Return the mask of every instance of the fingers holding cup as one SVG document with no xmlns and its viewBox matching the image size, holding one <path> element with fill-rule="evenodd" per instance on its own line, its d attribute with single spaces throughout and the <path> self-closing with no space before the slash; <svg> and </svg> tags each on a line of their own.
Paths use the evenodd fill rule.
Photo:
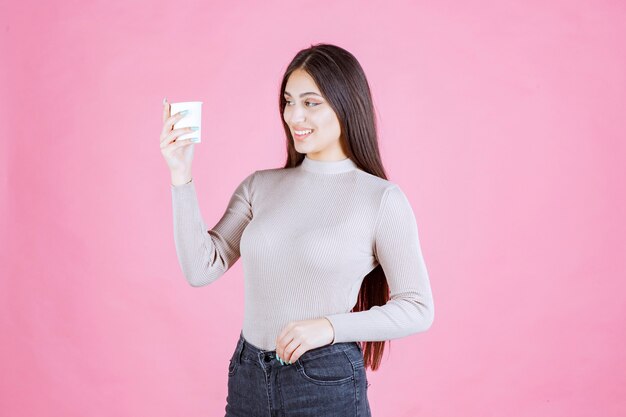
<svg viewBox="0 0 626 417">
<path fill-rule="evenodd" d="M 197 129 L 191 132 L 187 131 L 180 137 L 176 140 L 184 140 L 188 139 L 193 141 L 195 143 L 201 143 L 201 121 L 202 101 L 191 101 L 189 102 L 181 102 L 171 103 L 171 112 L 176 115 L 182 114 L 181 115 L 172 119 L 173 129 L 180 128 L 193 127 Z"/>
</svg>

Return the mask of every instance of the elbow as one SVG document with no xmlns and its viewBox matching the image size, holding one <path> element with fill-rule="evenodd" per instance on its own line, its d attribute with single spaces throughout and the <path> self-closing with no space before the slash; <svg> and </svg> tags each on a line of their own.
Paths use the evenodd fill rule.
<svg viewBox="0 0 626 417">
<path fill-rule="evenodd" d="M 191 287 L 202 287 L 206 285 L 207 285 L 207 283 L 201 280 L 191 279 L 187 279 L 188 282 Z"/>
<path fill-rule="evenodd" d="M 403 322 L 404 336 L 428 331 L 432 325 L 434 320 L 434 305 L 432 295 L 428 294 L 425 295 L 418 292 L 414 292 L 409 294 L 397 295 L 391 298 L 393 303 L 402 306 L 403 314 Z"/>
<path fill-rule="evenodd" d="M 222 276 L 225 272 L 225 270 L 221 268 L 215 268 L 211 269 L 196 270 L 192 272 L 190 271 L 184 274 L 185 277 L 190 286 L 195 287 L 202 287 L 208 285 L 212 283 Z"/>
<path fill-rule="evenodd" d="M 432 326 L 434 319 L 434 315 L 430 315 L 428 316 L 421 316 L 418 321 L 416 321 L 410 332 L 412 334 L 422 333 L 428 331 Z"/>
<path fill-rule="evenodd" d="M 430 303 L 419 302 L 418 305 L 419 307 L 416 311 L 417 313 L 415 317 L 411 331 L 413 334 L 425 332 L 431 328 L 434 321 L 434 305 L 431 298 Z"/>
<path fill-rule="evenodd" d="M 185 274 L 185 277 L 188 283 L 191 287 L 202 287 L 207 285 L 209 284 L 214 280 L 209 279 L 209 277 L 202 275 L 193 274 L 193 275 L 189 274 Z"/>
</svg>

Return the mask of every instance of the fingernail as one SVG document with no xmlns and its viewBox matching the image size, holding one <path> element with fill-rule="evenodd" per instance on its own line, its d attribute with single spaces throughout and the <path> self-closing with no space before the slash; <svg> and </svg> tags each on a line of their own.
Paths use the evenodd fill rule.
<svg viewBox="0 0 626 417">
<path fill-rule="evenodd" d="M 185 110 L 180 113 L 182 115 L 186 115 L 190 112 L 189 110 Z"/>
<path fill-rule="evenodd" d="M 199 127 L 195 126 L 190 128 L 192 131 L 196 131 L 199 130 Z"/>
<path fill-rule="evenodd" d="M 165 96 L 163 99 L 163 105 L 165 105 L 167 101 L 167 99 Z"/>
</svg>

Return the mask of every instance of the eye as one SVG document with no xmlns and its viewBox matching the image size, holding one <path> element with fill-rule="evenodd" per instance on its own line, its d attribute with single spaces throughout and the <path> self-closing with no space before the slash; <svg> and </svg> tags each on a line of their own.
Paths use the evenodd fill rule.
<svg viewBox="0 0 626 417">
<path fill-rule="evenodd" d="M 307 106 L 310 107 L 314 107 L 322 103 L 318 103 L 307 101 L 304 103 L 308 104 L 312 104 L 312 106 Z M 286 106 L 290 105 L 291 103 L 290 101 L 286 100 Z"/>
</svg>

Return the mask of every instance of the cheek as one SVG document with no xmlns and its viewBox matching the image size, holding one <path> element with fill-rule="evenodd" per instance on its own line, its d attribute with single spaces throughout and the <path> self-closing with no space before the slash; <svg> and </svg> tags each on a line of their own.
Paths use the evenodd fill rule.
<svg viewBox="0 0 626 417">
<path fill-rule="evenodd" d="M 326 110 L 317 114 L 315 118 L 318 122 L 320 126 L 322 126 L 326 129 L 333 130 L 337 129 L 339 126 L 338 120 L 335 115 L 331 110 Z"/>
<path fill-rule="evenodd" d="M 320 125 L 323 126 L 324 131 L 331 137 L 335 137 L 339 135 L 341 130 L 339 122 L 334 112 L 330 111 L 331 112 L 326 112 L 320 120 Z"/>
</svg>

